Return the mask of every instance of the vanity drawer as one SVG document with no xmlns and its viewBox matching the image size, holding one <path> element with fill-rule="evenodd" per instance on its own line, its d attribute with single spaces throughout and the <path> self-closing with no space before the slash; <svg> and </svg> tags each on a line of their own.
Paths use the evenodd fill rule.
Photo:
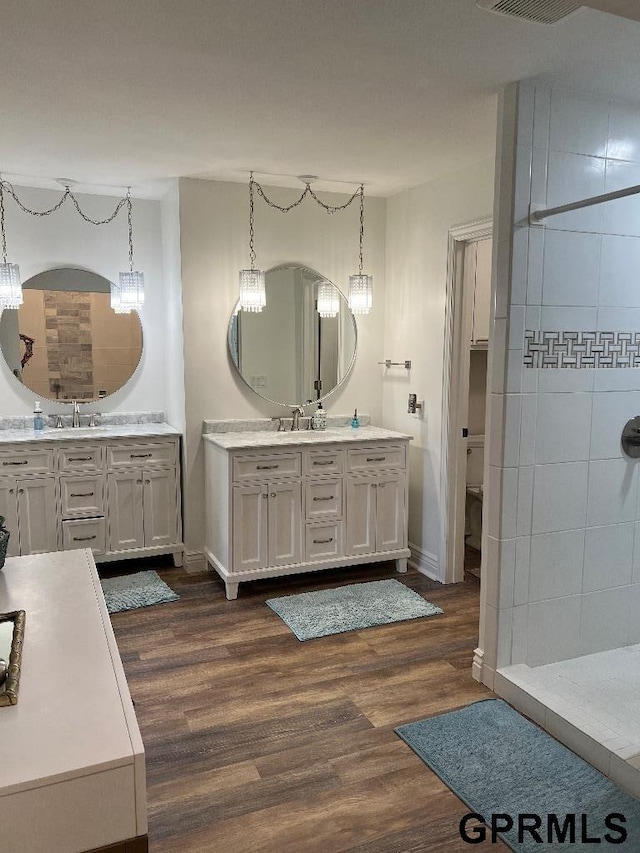
<svg viewBox="0 0 640 853">
<path fill-rule="evenodd" d="M 157 464 L 177 464 L 176 444 L 171 442 L 161 443 L 137 444 L 119 445 L 115 444 L 107 447 L 107 467 L 136 467 Z"/>
<path fill-rule="evenodd" d="M 87 548 L 91 548 L 93 555 L 104 554 L 106 550 L 105 518 L 93 518 L 62 521 L 62 544 L 63 550 L 69 550 Z"/>
<path fill-rule="evenodd" d="M 347 449 L 347 463 L 348 471 L 376 471 L 389 468 L 400 469 L 405 469 L 405 450 L 404 446 L 389 445 L 391 446 L 377 446 L 361 449 Z"/>
<path fill-rule="evenodd" d="M 310 562 L 327 560 L 342 557 L 342 522 L 306 525 L 306 560 Z"/>
<path fill-rule="evenodd" d="M 279 453 L 270 455 L 252 456 L 237 456 L 233 458 L 233 480 L 237 482 L 260 479 L 267 479 L 283 477 L 301 477 L 301 453 Z"/>
<path fill-rule="evenodd" d="M 343 471 L 343 453 L 338 449 L 333 451 L 306 451 L 304 455 L 304 463 L 305 473 L 314 475 L 318 474 L 341 474 Z"/>
<path fill-rule="evenodd" d="M 104 514 L 104 475 L 99 473 L 94 475 L 60 475 L 60 497 L 61 513 L 63 518 L 75 516 L 96 516 Z"/>
<path fill-rule="evenodd" d="M 58 450 L 58 467 L 60 471 L 89 470 L 100 469 L 104 467 L 104 450 L 102 446 L 98 445 L 83 445 L 72 447 L 63 447 Z"/>
<path fill-rule="evenodd" d="M 53 471 L 54 467 L 54 453 L 53 448 L 41 448 L 37 449 L 30 449 L 21 451 L 17 450 L 12 450 L 0 451 L 0 473 L 43 473 Z"/>
<path fill-rule="evenodd" d="M 306 503 L 306 519 L 311 521 L 331 516 L 341 517 L 342 513 L 342 479 L 328 479 L 319 481 L 307 482 L 305 487 Z"/>
</svg>

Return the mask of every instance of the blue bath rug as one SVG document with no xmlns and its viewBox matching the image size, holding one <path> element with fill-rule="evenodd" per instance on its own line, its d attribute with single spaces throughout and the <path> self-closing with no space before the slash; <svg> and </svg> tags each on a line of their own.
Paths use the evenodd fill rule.
<svg viewBox="0 0 640 853">
<path fill-rule="evenodd" d="M 640 852 L 640 801 L 617 788 L 609 779 L 501 700 L 481 701 L 459 710 L 398 727 L 394 730 L 411 748 L 473 812 L 483 816 L 489 825 L 493 814 L 508 815 L 514 822 L 514 829 L 499 836 L 517 853 L 567 849 L 571 851 L 616 850 L 632 853 Z M 553 843 L 549 843 L 549 815 L 556 815 L 561 830 L 568 815 L 575 815 L 575 840 L 568 835 L 560 843 L 555 820 L 551 818 Z M 518 815 L 540 816 L 539 842 L 526 831 L 518 838 Z M 613 814 L 623 815 L 626 820 L 614 822 L 627 831 L 627 839 L 621 844 L 622 833 L 605 826 L 605 818 Z M 475 819 L 467 824 L 467 833 L 474 838 L 473 828 L 480 825 Z M 607 842 L 606 833 L 618 843 Z M 588 839 L 601 838 L 599 845 Z M 491 841 L 491 832 L 487 829 L 487 841 Z M 567 828 L 570 832 L 571 817 Z"/>
<path fill-rule="evenodd" d="M 148 570 L 129 575 L 103 579 L 101 583 L 107 607 L 109 613 L 135 609 L 156 604 L 177 600 L 180 596 L 171 589 L 159 576 L 154 570 Z"/>
<path fill-rule="evenodd" d="M 336 588 L 293 595 L 267 600 L 266 604 L 283 620 L 300 641 L 364 628 L 439 614 L 443 611 L 397 580 L 384 580 L 343 586 Z"/>
</svg>

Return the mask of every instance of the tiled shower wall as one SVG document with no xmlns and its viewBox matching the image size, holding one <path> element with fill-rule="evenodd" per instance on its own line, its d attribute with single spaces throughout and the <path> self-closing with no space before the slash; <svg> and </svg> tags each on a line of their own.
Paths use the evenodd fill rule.
<svg viewBox="0 0 640 853">
<path fill-rule="evenodd" d="M 502 140 L 504 162 L 499 204 L 496 308 L 490 370 L 491 406 L 488 464 L 489 492 L 485 547 L 486 572 L 485 655 L 487 666 L 526 663 L 533 666 L 640 642 L 640 461 L 627 458 L 621 450 L 620 435 L 625 422 L 640 412 L 640 195 L 548 218 L 543 227 L 528 225 L 529 203 L 551 207 L 640 183 L 640 111 L 590 96 L 520 83 L 505 99 L 505 111 L 516 119 Z"/>
</svg>

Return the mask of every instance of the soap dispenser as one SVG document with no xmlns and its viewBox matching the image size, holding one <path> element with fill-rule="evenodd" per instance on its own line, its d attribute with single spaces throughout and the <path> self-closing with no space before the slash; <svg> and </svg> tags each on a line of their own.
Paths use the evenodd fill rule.
<svg viewBox="0 0 640 853">
<path fill-rule="evenodd" d="M 353 417 L 351 420 L 351 427 L 356 430 L 360 426 L 358 418 L 357 409 L 356 410 L 355 408 Z"/>
<path fill-rule="evenodd" d="M 42 430 L 44 427 L 44 422 L 40 405 L 40 401 L 36 400 L 34 406 L 34 420 L 33 424 L 34 430 Z"/>
<path fill-rule="evenodd" d="M 312 417 L 312 428 L 315 430 L 322 430 L 326 429 L 326 413 L 323 407 L 322 402 L 318 401 L 317 408 Z"/>
</svg>

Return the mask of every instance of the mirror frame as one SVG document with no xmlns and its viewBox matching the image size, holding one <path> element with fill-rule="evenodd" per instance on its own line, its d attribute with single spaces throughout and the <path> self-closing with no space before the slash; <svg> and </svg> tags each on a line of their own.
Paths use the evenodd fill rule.
<svg viewBox="0 0 640 853">
<path fill-rule="evenodd" d="M 19 610 L 0 614 L 0 622 L 13 622 L 13 632 L 11 650 L 6 672 L 6 678 L 0 686 L 0 707 L 8 706 L 17 704 L 22 652 L 26 614 L 25 610 Z"/>
<path fill-rule="evenodd" d="M 111 288 L 111 282 L 104 276 L 91 270 L 80 267 L 54 267 L 35 274 L 22 283 L 22 288 L 28 290 L 64 290 L 64 288 L 55 288 L 47 287 L 43 288 L 40 284 L 39 279 L 46 279 L 47 276 L 64 271 L 72 273 L 74 277 L 87 276 L 90 280 L 95 281 L 95 289 L 86 291 L 90 293 L 97 293 L 110 294 Z M 77 401 L 83 404 L 97 403 L 112 396 L 122 390 L 134 377 L 139 370 L 143 359 L 145 343 L 144 329 L 140 313 L 134 309 L 140 328 L 140 354 L 137 362 L 131 374 L 122 386 L 103 397 L 95 397 L 90 400 L 86 399 Z M 0 346 L 0 357 L 8 368 L 14 380 L 23 388 L 33 393 L 37 393 L 15 375 L 8 364 Z M 52 403 L 73 404 L 74 400 L 57 398 L 41 395 L 40 399 Z"/>
<path fill-rule="evenodd" d="M 315 399 L 310 403 L 303 401 L 299 403 L 291 402 L 284 403 L 270 398 L 258 392 L 244 377 L 235 361 L 232 346 L 234 321 L 240 312 L 239 305 L 239 298 L 236 302 L 228 324 L 227 343 L 227 351 L 229 360 L 233 367 L 236 374 L 246 386 L 250 390 L 260 398 L 272 404 L 288 408 L 315 404 L 326 399 L 343 385 L 349 377 L 355 364 L 358 346 L 358 330 L 356 318 L 349 306 L 347 298 L 343 292 L 331 281 L 313 269 L 305 265 L 291 262 L 276 265 L 265 271 L 265 275 L 270 272 L 275 272 L 288 269 L 298 269 L 305 273 L 309 273 L 317 277 L 319 281 L 327 280 L 336 289 L 349 312 L 354 332 L 354 348 L 352 357 L 343 377 L 332 389 L 322 396 Z"/>
</svg>

